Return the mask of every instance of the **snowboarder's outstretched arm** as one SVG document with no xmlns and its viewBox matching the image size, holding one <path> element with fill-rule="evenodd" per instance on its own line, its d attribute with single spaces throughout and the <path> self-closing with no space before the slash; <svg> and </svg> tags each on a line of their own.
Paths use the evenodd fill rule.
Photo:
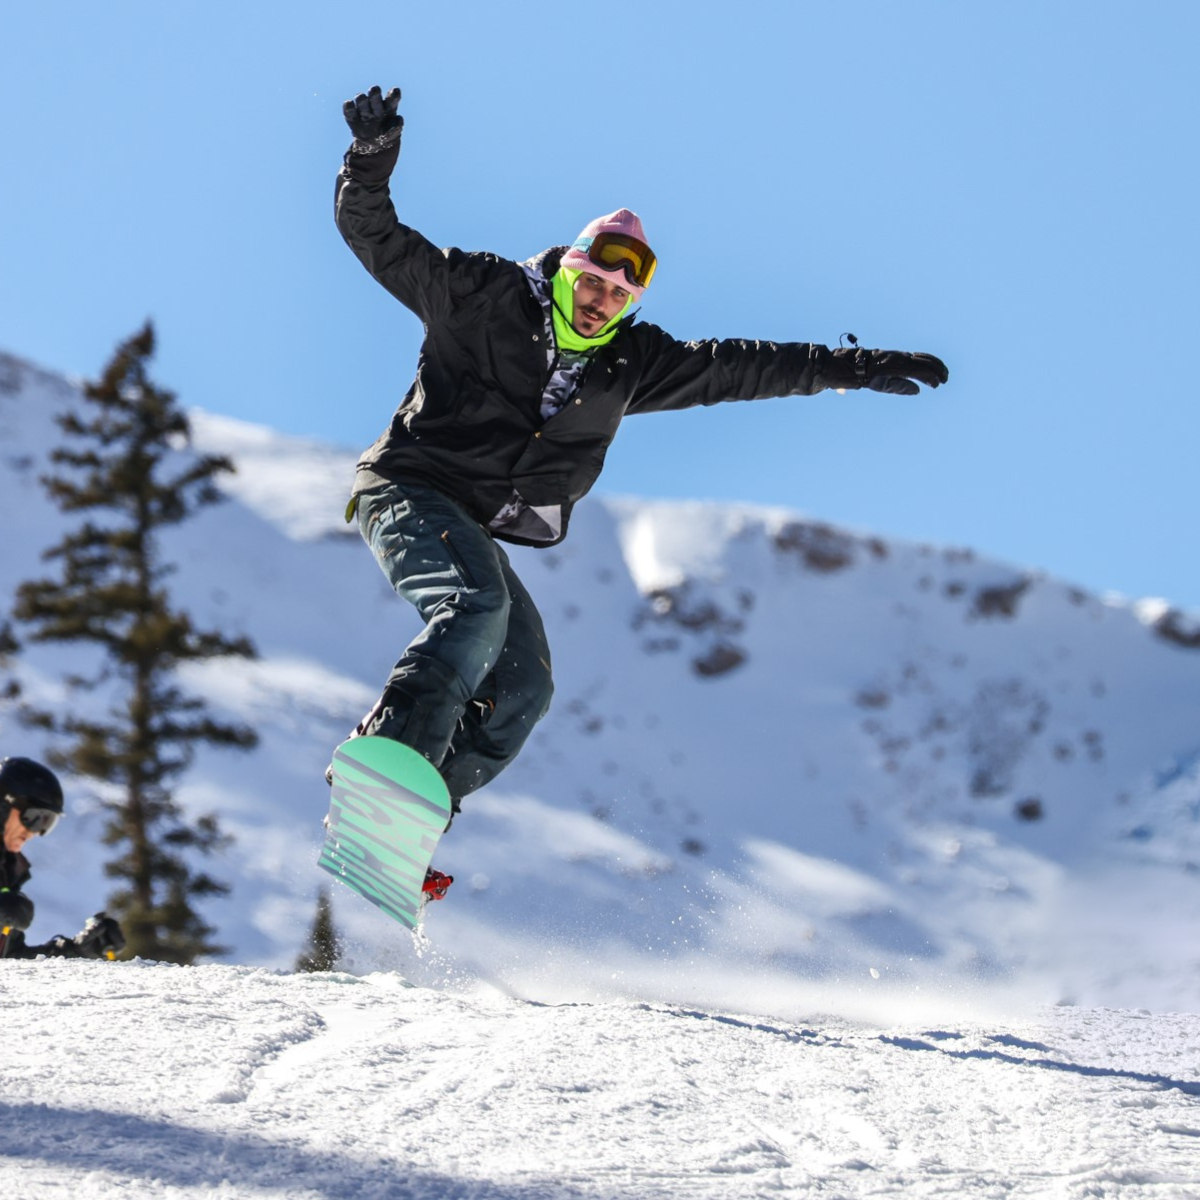
<svg viewBox="0 0 1200 1200">
<path fill-rule="evenodd" d="M 934 388 L 948 381 L 948 370 L 942 361 L 931 354 L 873 350 L 856 347 L 832 349 L 817 343 L 751 341 L 742 339 L 681 342 L 654 326 L 643 326 L 643 337 L 649 342 L 646 369 L 627 412 L 632 413 L 676 410 L 725 401 L 812 394 L 825 389 L 869 389 L 892 394 L 916 395 L 922 385 Z"/>
</svg>

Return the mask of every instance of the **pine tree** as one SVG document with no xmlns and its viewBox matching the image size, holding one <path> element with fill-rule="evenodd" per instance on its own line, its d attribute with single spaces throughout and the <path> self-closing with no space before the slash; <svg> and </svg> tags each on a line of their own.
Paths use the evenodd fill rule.
<svg viewBox="0 0 1200 1200">
<path fill-rule="evenodd" d="M 160 534 L 221 499 L 214 478 L 234 468 L 226 457 L 179 453 L 188 445 L 190 426 L 174 395 L 155 386 L 147 374 L 156 339 L 151 324 L 119 347 L 98 382 L 85 386 L 81 410 L 57 418 L 67 439 L 50 457 L 59 470 L 41 481 L 61 511 L 84 518 L 42 557 L 61 564 L 61 578 L 24 583 L 18 588 L 14 616 L 30 626 L 30 641 L 93 645 L 101 652 L 79 656 L 100 666 L 69 678 L 70 692 L 97 691 L 108 707 L 99 717 L 70 706 L 27 713 L 29 720 L 65 739 L 51 759 L 59 766 L 106 783 L 104 843 L 118 849 L 104 869 L 118 884 L 107 905 L 125 928 L 128 955 L 182 963 L 224 951 L 211 940 L 216 931 L 196 912 L 195 900 L 227 892 L 229 887 L 190 865 L 196 851 L 207 856 L 228 844 L 213 815 L 189 821 L 173 798 L 171 784 L 190 765 L 199 744 L 249 749 L 257 740 L 252 729 L 213 720 L 201 699 L 185 694 L 175 679 L 180 664 L 229 656 L 254 658 L 252 642 L 196 628 L 187 613 L 173 607 L 165 582 L 175 567 L 164 561 Z"/>
<path fill-rule="evenodd" d="M 9 622 L 0 623 L 0 701 L 17 699 L 21 691 L 20 685 L 15 676 L 11 674 L 11 657 L 19 651 L 20 646 Z"/>
<path fill-rule="evenodd" d="M 307 948 L 298 958 L 295 967 L 296 972 L 316 973 L 335 970 L 341 953 L 341 940 L 335 928 L 330 900 L 326 888 L 319 891 L 316 912 Z"/>
</svg>

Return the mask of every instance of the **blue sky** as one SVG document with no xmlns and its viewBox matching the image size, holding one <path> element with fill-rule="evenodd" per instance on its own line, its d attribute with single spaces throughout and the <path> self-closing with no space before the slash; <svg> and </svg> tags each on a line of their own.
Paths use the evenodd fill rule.
<svg viewBox="0 0 1200 1200">
<path fill-rule="evenodd" d="M 519 258 L 572 238 L 591 217 L 624 205 L 640 212 L 661 263 L 641 314 L 680 337 L 734 336 L 827 342 L 853 330 L 863 345 L 936 352 L 951 366 L 950 386 L 914 399 L 832 393 L 628 420 L 618 436 L 599 490 L 647 496 L 722 498 L 780 505 L 890 536 L 964 546 L 1098 590 L 1161 596 L 1200 609 L 1200 556 L 1195 552 L 1198 342 L 1196 113 L 1200 112 L 1200 4 L 780 2 L 651 1 L 627 6 L 473 0 L 346 7 L 300 0 L 124 2 L 0 8 L 0 348 L 74 375 L 96 375 L 115 344 L 152 316 L 161 342 L 155 377 L 189 404 L 360 449 L 380 432 L 411 379 L 421 327 L 360 269 L 331 223 L 333 178 L 347 140 L 341 101 L 373 83 L 402 86 L 407 127 L 394 190 L 402 217 L 435 241 Z"/>
</svg>

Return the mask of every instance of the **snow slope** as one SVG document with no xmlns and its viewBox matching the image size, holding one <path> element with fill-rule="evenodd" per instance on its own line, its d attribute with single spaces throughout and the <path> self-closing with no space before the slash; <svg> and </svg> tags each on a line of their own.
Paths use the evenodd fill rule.
<svg viewBox="0 0 1200 1200">
<path fill-rule="evenodd" d="M 971 1010 L 983 997 L 1200 1011 L 1200 968 L 1193 947 L 1200 906 L 1200 658 L 1190 621 L 1164 604 L 1097 596 L 964 550 L 922 546 L 845 530 L 784 510 L 608 499 L 585 502 L 563 547 L 513 556 L 546 617 L 559 685 L 553 710 L 511 771 L 470 802 L 436 859 L 459 880 L 415 946 L 355 896 L 334 893 L 336 917 L 351 941 L 345 964 L 351 971 L 398 970 L 423 985 L 486 979 L 509 994 L 547 1002 L 647 1000 L 806 1020 L 816 1011 L 878 1022 Z M 217 810 L 238 841 L 218 870 L 236 891 L 207 909 L 236 962 L 286 968 L 300 950 L 322 880 L 314 866 L 326 796 L 321 773 L 332 747 L 368 706 L 415 623 L 341 519 L 355 455 L 195 411 L 196 445 L 236 459 L 229 500 L 172 534 L 176 594 L 200 621 L 252 636 L 261 660 L 192 671 L 186 681 L 225 713 L 255 723 L 263 740 L 254 754 L 203 753 L 178 795 L 191 811 Z M 61 526 L 35 484 L 72 383 L 0 355 L 0 598 L 43 569 L 38 556 Z M 73 929 L 104 897 L 94 800 L 85 781 L 70 781 L 71 821 L 35 850 L 36 937 Z M 16 662 L 27 696 L 56 702 L 71 651 L 31 646 Z M 41 746 L 0 710 L 2 751 L 39 754 Z"/>
<path fill-rule="evenodd" d="M 0 988 L 10 1035 L 0 1066 L 5 1136 L 0 1142 L 0 1189 L 11 1196 L 185 1200 L 557 1200 L 568 1197 L 602 1200 L 745 1200 L 762 1197 L 943 1197 L 1018 1200 L 1180 1200 L 1200 1194 L 1200 1017 L 1071 1008 L 1049 1009 L 1020 1021 L 871 1027 L 768 1020 L 663 1003 L 538 1004 L 482 988 L 434 991 L 409 987 L 398 974 L 290 976 L 245 967 L 47 962 L 4 964 Z"/>
</svg>

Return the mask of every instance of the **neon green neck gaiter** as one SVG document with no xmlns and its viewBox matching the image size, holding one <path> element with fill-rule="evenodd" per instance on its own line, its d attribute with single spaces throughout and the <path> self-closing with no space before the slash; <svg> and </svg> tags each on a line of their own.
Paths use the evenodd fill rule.
<svg viewBox="0 0 1200 1200">
<path fill-rule="evenodd" d="M 625 316 L 634 301 L 634 295 L 630 295 L 625 305 L 594 337 L 586 337 L 575 330 L 571 322 L 574 309 L 574 285 L 582 271 L 561 267 L 552 278 L 553 295 L 552 312 L 556 344 L 560 350 L 580 353 L 595 349 L 607 344 L 615 336 L 617 323 Z"/>
</svg>

